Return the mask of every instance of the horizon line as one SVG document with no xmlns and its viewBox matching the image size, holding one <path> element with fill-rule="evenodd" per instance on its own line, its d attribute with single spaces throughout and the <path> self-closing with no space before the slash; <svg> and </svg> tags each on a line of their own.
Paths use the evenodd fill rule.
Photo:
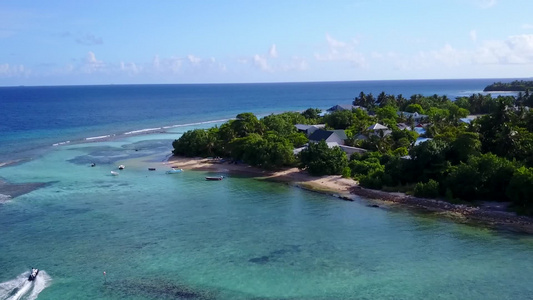
<svg viewBox="0 0 533 300">
<path fill-rule="evenodd" d="M 493 77 L 481 77 L 479 78 L 452 78 L 430 79 L 426 78 L 422 79 L 381 79 L 377 80 L 373 79 L 357 80 L 328 80 L 306 81 L 281 81 L 259 82 L 229 82 L 207 83 L 133 83 L 115 83 L 83 84 L 62 84 L 40 85 L 0 85 L 0 88 L 34 87 L 76 87 L 99 86 L 119 86 L 160 85 L 235 85 L 258 84 L 282 84 L 305 83 L 330 83 L 353 82 L 399 81 L 439 81 L 462 80 L 533 80 L 533 77 L 503 77 L 499 78 Z"/>
</svg>

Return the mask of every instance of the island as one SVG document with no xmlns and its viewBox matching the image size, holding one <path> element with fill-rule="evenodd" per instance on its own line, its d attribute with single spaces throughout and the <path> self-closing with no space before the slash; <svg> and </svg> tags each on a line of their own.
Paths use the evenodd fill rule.
<svg viewBox="0 0 533 300">
<path fill-rule="evenodd" d="M 533 89 L 533 81 L 515 80 L 509 83 L 496 82 L 484 88 L 483 92 L 500 92 L 504 91 L 515 92 L 525 92 Z"/>
<path fill-rule="evenodd" d="M 533 95 L 520 98 L 500 95 L 494 99 L 491 95 L 476 94 L 452 100 L 445 96 L 425 96 L 416 94 L 407 99 L 401 95 L 388 95 L 383 92 L 377 96 L 362 92 L 349 104 L 338 104 L 325 111 L 313 108 L 304 111 L 273 114 L 260 118 L 249 112 L 238 114 L 236 118 L 209 129 L 197 129 L 189 131 L 173 142 L 173 153 L 177 158 L 196 157 L 204 169 L 214 165 L 226 170 L 239 169 L 273 179 L 295 179 L 299 182 L 325 182 L 332 179 L 344 181 L 336 187 L 353 194 L 440 211 L 449 212 L 488 223 L 523 225 L 533 232 L 533 183 L 533 113 L 526 105 L 533 105 Z M 176 167 L 186 167 L 187 160 L 175 159 Z M 316 177 L 316 181 L 304 176 Z"/>
</svg>

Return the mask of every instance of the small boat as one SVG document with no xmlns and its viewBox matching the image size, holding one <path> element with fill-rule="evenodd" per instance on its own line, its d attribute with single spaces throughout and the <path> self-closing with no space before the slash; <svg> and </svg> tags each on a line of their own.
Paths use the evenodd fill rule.
<svg viewBox="0 0 533 300">
<path fill-rule="evenodd" d="M 166 174 L 170 174 L 179 173 L 183 172 L 183 169 L 178 169 L 172 168 L 172 169 L 167 171 Z"/>
<path fill-rule="evenodd" d="M 147 169 L 150 171 L 154 171 L 157 169 L 152 167 Z"/>
<path fill-rule="evenodd" d="M 223 179 L 225 177 L 223 176 L 218 176 L 214 177 L 205 177 L 206 180 L 211 181 L 219 181 Z"/>
<path fill-rule="evenodd" d="M 34 281 L 39 272 L 39 269 L 33 268 L 32 269 L 32 270 L 28 278 L 28 281 Z"/>
<path fill-rule="evenodd" d="M 120 170 L 122 170 L 126 167 L 123 165 L 119 165 L 118 168 Z"/>
<path fill-rule="evenodd" d="M 111 175 L 116 176 L 120 175 L 119 174 L 118 172 L 112 171 L 111 170 Z"/>
</svg>

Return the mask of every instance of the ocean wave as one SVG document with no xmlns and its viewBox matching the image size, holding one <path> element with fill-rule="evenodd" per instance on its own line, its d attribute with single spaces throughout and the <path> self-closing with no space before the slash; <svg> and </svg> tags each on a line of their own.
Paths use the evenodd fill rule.
<svg viewBox="0 0 533 300">
<path fill-rule="evenodd" d="M 8 166 L 11 165 L 16 164 L 22 161 L 21 159 L 17 159 L 13 160 L 10 160 L 2 162 L 0 162 L 0 167 Z"/>
<path fill-rule="evenodd" d="M 25 272 L 19 275 L 14 279 L 4 282 L 0 283 L 0 299 L 6 299 L 13 300 L 24 299 L 33 300 L 37 299 L 39 294 L 47 287 L 50 285 L 52 278 L 42 269 L 37 276 L 34 281 L 28 281 L 29 272 Z"/>
<path fill-rule="evenodd" d="M 101 136 L 98 136 L 85 138 L 86 141 L 92 140 L 103 139 L 111 137 L 111 135 L 105 135 Z"/>
<path fill-rule="evenodd" d="M 124 133 L 124 135 L 138 134 L 143 133 L 144 133 L 157 130 L 161 130 L 162 128 L 163 127 L 158 127 L 156 128 L 150 128 L 137 130 L 131 131 Z"/>
<path fill-rule="evenodd" d="M 161 127 L 147 128 L 125 132 L 124 133 L 110 134 L 103 135 L 84 138 L 77 140 L 69 140 L 52 144 L 55 147 L 73 143 L 96 142 L 104 139 L 117 138 L 134 135 L 141 134 L 147 134 L 155 132 L 153 131 L 164 130 L 181 127 L 196 126 L 206 124 L 226 122 L 232 119 L 219 119 L 217 120 L 213 120 L 182 124 L 178 124 L 166 126 Z M 0 167 L 3 165 L 0 163 Z"/>
<path fill-rule="evenodd" d="M 68 144 L 71 142 L 69 141 L 65 141 L 63 142 L 55 143 L 51 146 L 58 146 L 66 144 Z"/>
<path fill-rule="evenodd" d="M 4 203 L 10 200 L 11 200 L 12 197 L 10 195 L 0 194 L 0 203 Z"/>
<path fill-rule="evenodd" d="M 184 127 L 191 126 L 207 124 L 214 123 L 225 122 L 230 120 L 232 119 L 221 119 L 219 120 L 214 120 L 198 122 L 193 123 L 179 124 L 167 126 L 162 127 L 162 128 L 167 129 L 180 127 Z"/>
</svg>

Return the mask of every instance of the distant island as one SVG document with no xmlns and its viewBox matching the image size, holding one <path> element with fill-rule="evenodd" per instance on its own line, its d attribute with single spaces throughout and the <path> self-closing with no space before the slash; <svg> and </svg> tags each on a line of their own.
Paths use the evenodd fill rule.
<svg viewBox="0 0 533 300">
<path fill-rule="evenodd" d="M 496 82 L 484 88 L 484 92 L 499 91 L 514 91 L 518 92 L 522 91 L 533 90 L 533 81 L 515 80 L 515 81 L 508 83 Z"/>
</svg>

